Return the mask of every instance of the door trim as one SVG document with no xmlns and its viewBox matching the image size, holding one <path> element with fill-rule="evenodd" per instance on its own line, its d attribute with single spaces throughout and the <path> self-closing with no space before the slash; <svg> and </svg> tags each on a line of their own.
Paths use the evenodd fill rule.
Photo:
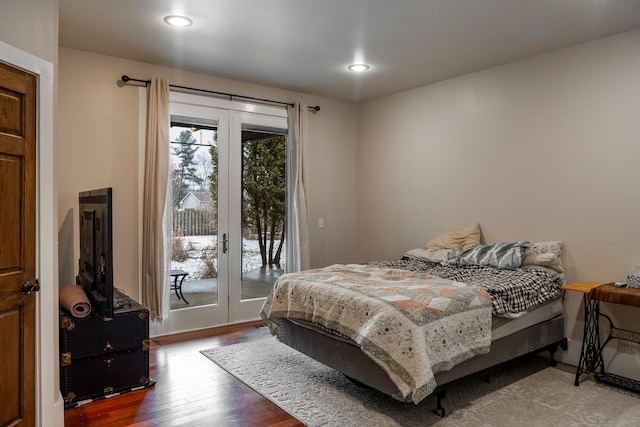
<svg viewBox="0 0 640 427">
<path fill-rule="evenodd" d="M 52 63 L 0 41 L 0 61 L 14 67 L 24 70 L 37 76 L 37 106 L 36 133 L 37 167 L 36 196 L 37 203 L 36 220 L 37 224 L 36 239 L 36 273 L 41 285 L 41 289 L 37 296 L 36 313 L 36 419 L 38 425 L 46 424 L 55 427 L 62 427 L 64 423 L 64 406 L 59 386 L 58 293 L 58 236 L 57 188 L 55 183 L 54 94 L 54 67 Z"/>
</svg>

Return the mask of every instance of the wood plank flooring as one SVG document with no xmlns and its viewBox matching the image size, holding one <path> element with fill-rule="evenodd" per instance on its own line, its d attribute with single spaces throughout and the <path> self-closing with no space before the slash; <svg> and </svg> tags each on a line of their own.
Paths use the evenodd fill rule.
<svg viewBox="0 0 640 427">
<path fill-rule="evenodd" d="M 198 352 L 202 350 L 261 338 L 270 335 L 267 327 L 257 328 L 260 322 L 256 322 L 170 336 L 153 338 L 150 353 L 150 376 L 157 384 L 151 388 L 126 393 L 116 397 L 96 401 L 79 407 L 64 410 L 65 427 L 90 426 L 94 427 L 107 426 L 113 427 L 122 426 L 221 426 L 280 427 L 303 426 L 300 422 L 235 378 Z"/>
</svg>

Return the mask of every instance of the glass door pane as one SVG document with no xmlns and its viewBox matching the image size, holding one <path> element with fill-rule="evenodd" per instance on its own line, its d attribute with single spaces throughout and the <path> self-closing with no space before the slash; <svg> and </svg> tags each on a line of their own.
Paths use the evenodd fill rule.
<svg viewBox="0 0 640 427">
<path fill-rule="evenodd" d="M 241 300 L 267 297 L 276 279 L 282 274 L 286 257 L 284 243 L 286 172 L 286 136 L 272 131 L 257 128 L 250 130 L 242 129 L 242 261 Z"/>
<path fill-rule="evenodd" d="M 218 303 L 218 288 L 217 181 L 218 161 L 217 126 L 207 125 L 193 118 L 189 119 L 177 117 L 172 123 L 170 131 L 170 163 L 171 167 L 170 176 L 172 199 L 171 283 L 170 308 L 174 310 Z"/>
</svg>

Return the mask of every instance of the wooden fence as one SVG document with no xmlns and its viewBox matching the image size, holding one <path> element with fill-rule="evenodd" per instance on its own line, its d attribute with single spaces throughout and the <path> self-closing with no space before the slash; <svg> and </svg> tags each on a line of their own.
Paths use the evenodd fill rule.
<svg viewBox="0 0 640 427">
<path fill-rule="evenodd" d="M 181 211 L 173 210 L 173 230 L 176 231 L 180 230 L 184 236 L 213 235 L 217 233 L 214 212 L 204 211 L 197 211 L 191 210 Z"/>
</svg>

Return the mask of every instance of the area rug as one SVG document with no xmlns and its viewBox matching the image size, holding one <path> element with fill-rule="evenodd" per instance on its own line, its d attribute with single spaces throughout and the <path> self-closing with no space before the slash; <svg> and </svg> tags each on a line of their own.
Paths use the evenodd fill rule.
<svg viewBox="0 0 640 427">
<path fill-rule="evenodd" d="M 636 426 L 640 415 L 640 400 L 638 396 L 603 387 L 588 378 L 575 388 L 573 368 L 562 365 L 558 368 L 547 368 L 544 359 L 537 357 L 529 358 L 493 374 L 489 383 L 479 378 L 458 383 L 449 388 L 443 402 L 447 415 L 443 418 L 433 414 L 436 404 L 435 396 L 429 396 L 417 405 L 399 402 L 377 391 L 355 385 L 342 375 L 279 342 L 272 337 L 203 351 L 206 357 L 308 426 L 457 426 L 548 426 L 552 425 L 573 426 Z"/>
</svg>

